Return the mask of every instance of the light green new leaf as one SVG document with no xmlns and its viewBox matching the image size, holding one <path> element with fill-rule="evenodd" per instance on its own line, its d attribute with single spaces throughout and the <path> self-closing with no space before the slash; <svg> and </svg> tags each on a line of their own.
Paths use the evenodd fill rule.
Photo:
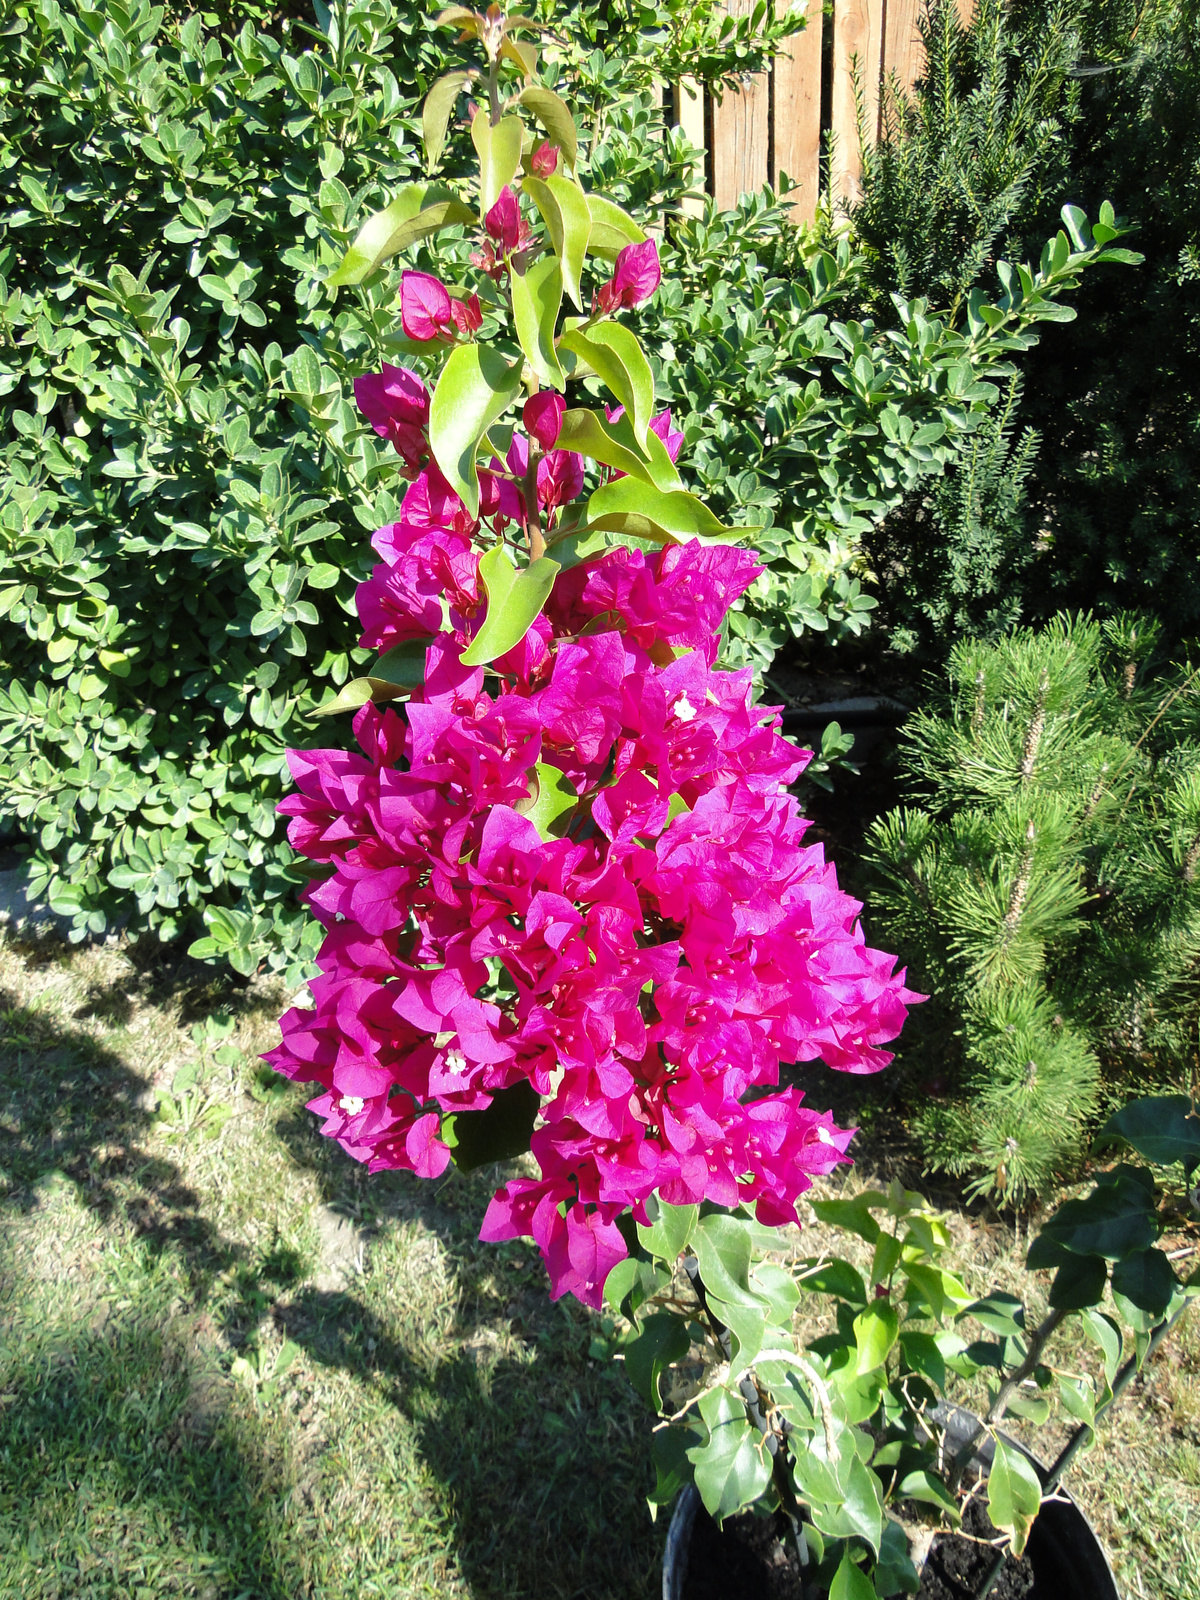
<svg viewBox="0 0 1200 1600">
<path fill-rule="evenodd" d="M 563 278 L 559 260 L 549 255 L 539 259 L 523 274 L 515 270 L 511 273 L 510 282 L 514 320 L 522 350 L 542 384 L 560 390 L 564 389 L 566 381 L 555 352 L 555 328 L 562 298 Z"/>
<path fill-rule="evenodd" d="M 554 92 L 543 87 L 531 86 L 524 89 L 519 97 L 520 103 L 532 112 L 546 130 L 551 142 L 559 148 L 566 164 L 573 172 L 577 164 L 577 136 L 574 122 L 567 104 Z"/>
<path fill-rule="evenodd" d="M 853 1560 L 847 1548 L 834 1576 L 829 1592 L 830 1600 L 879 1600 L 877 1591 L 871 1580 Z"/>
<path fill-rule="evenodd" d="M 899 1317 L 895 1307 L 887 1299 L 877 1299 L 869 1303 L 854 1319 L 853 1326 L 857 1349 L 856 1376 L 863 1376 L 883 1366 L 899 1335 Z"/>
<path fill-rule="evenodd" d="M 449 119 L 459 93 L 472 74 L 466 71 L 455 71 L 443 75 L 434 83 L 425 99 L 422 115 L 423 137 L 427 167 L 431 172 L 438 162 L 444 145 Z"/>
<path fill-rule="evenodd" d="M 577 183 L 555 174 L 544 180 L 531 175 L 523 178 L 522 189 L 534 201 L 545 223 L 563 272 L 564 285 L 574 304 L 580 311 L 584 310 L 580 279 L 590 237 L 591 219 L 586 197 Z"/>
<path fill-rule="evenodd" d="M 770 1482 L 771 1465 L 758 1432 L 747 1420 L 744 1403 L 722 1387 L 707 1396 L 699 1403 L 700 1414 L 709 1430 L 708 1443 L 688 1449 L 687 1455 L 694 1467 L 694 1481 L 707 1511 L 719 1522 L 757 1500 Z"/>
<path fill-rule="evenodd" d="M 479 112 L 471 122 L 471 134 L 480 162 L 480 214 L 481 220 L 495 203 L 504 187 L 511 183 L 520 169 L 524 127 L 518 117 L 504 117 L 493 127 L 485 112 Z"/>
<path fill-rule="evenodd" d="M 362 281 L 387 260 L 413 243 L 446 227 L 473 224 L 476 218 L 471 210 L 453 197 L 443 185 L 413 184 L 402 189 L 388 207 L 372 216 L 363 224 L 337 270 L 326 281 L 330 286 L 351 285 Z"/>
<path fill-rule="evenodd" d="M 591 236 L 589 249 L 608 260 L 615 260 L 620 251 L 630 244 L 645 242 L 647 235 L 633 219 L 619 207 L 601 195 L 593 193 L 586 196 L 591 218 Z"/>
<path fill-rule="evenodd" d="M 601 486 L 588 499 L 588 525 L 610 531 L 620 531 L 659 542 L 682 542 L 695 537 L 726 542 L 742 539 L 758 530 L 754 527 L 728 528 L 696 497 L 681 489 L 665 492 L 632 475 Z"/>
<path fill-rule="evenodd" d="M 646 439 L 654 401 L 653 377 L 647 361 L 633 334 L 619 324 L 605 323 L 586 334 L 578 329 L 569 329 L 561 338 L 562 347 L 580 356 L 600 377 L 623 406 L 632 422 L 634 436 L 640 449 L 646 451 Z M 614 339 L 613 330 L 619 330 Z"/>
<path fill-rule="evenodd" d="M 457 346 L 451 353 L 438 382 L 431 404 L 429 429 L 431 450 L 444 475 L 465 503 L 471 515 L 478 516 L 479 488 L 474 456 L 480 439 L 519 393 L 522 362 L 507 363 L 501 355 L 489 346 L 472 343 Z"/>
<path fill-rule="evenodd" d="M 689 1241 L 698 1221 L 698 1205 L 675 1206 L 658 1199 L 658 1214 L 650 1225 L 637 1224 L 637 1235 L 643 1247 L 654 1255 L 673 1264 Z"/>
<path fill-rule="evenodd" d="M 580 408 L 565 411 L 559 438 L 559 447 L 571 449 L 665 491 L 680 487 L 680 479 L 661 440 L 654 433 L 648 434 L 649 449 L 644 456 L 638 449 L 625 418 L 616 424 L 608 423 L 593 411 Z M 661 456 L 653 452 L 654 443 L 661 448 Z M 627 434 L 624 443 L 618 436 L 619 431 Z"/>
<path fill-rule="evenodd" d="M 559 563 L 543 557 L 517 572 L 502 545 L 485 551 L 479 562 L 479 573 L 488 597 L 487 611 L 482 626 L 461 660 L 464 665 L 477 666 L 491 662 L 521 642 L 545 603 L 559 569 Z"/>
<path fill-rule="evenodd" d="M 1056 1375 L 1057 1386 L 1060 1399 L 1065 1410 L 1074 1418 L 1090 1427 L 1094 1427 L 1096 1402 L 1095 1393 L 1089 1380 L 1085 1378 L 1077 1378 L 1061 1373 Z"/>
<path fill-rule="evenodd" d="M 773 1262 L 766 1261 L 755 1264 L 751 1273 L 751 1286 L 767 1299 L 771 1318 L 777 1325 L 790 1326 L 792 1313 L 800 1300 L 799 1292 L 792 1273 L 788 1268 Z"/>
<path fill-rule="evenodd" d="M 731 1333 L 731 1346 L 729 1375 L 732 1380 L 740 1377 L 753 1363 L 762 1349 L 769 1315 L 768 1307 L 762 1303 L 728 1303 L 710 1294 L 709 1303 L 712 1313 Z"/>
<path fill-rule="evenodd" d="M 348 680 L 337 696 L 314 709 L 309 715 L 314 718 L 329 716 L 349 711 L 356 711 L 370 701 L 380 702 L 400 697 L 409 691 L 379 680 L 367 677 Z"/>
<path fill-rule="evenodd" d="M 1021 1452 L 1002 1438 L 997 1438 L 994 1458 L 988 1480 L 988 1512 L 994 1527 L 1008 1533 L 1013 1554 L 1019 1557 L 1024 1551 L 1032 1525 L 1041 1503 L 1041 1486 L 1033 1467 Z"/>
<path fill-rule="evenodd" d="M 557 819 L 575 808 L 580 797 L 563 773 L 554 766 L 539 762 L 530 771 L 533 792 L 528 803 L 518 802 L 516 809 L 532 822 L 543 841 L 557 836 L 554 825 Z"/>
</svg>

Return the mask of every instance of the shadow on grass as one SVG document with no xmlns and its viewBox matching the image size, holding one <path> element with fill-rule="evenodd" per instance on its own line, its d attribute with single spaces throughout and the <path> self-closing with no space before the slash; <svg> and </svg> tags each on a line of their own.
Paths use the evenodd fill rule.
<svg viewBox="0 0 1200 1600">
<path fill-rule="evenodd" d="M 405 1436 L 448 1521 L 435 1543 L 478 1598 L 632 1600 L 654 1592 L 657 1545 L 647 1514 L 649 1422 L 612 1364 L 587 1358 L 593 1324 L 579 1308 L 550 1306 L 541 1261 L 525 1246 L 485 1247 L 475 1237 L 496 1174 L 427 1184 L 400 1173 L 372 1177 L 319 1136 L 311 1114 L 290 1103 L 275 1118 L 279 1158 L 312 1173 L 325 1203 L 370 1228 L 372 1217 L 420 1222 L 438 1237 L 456 1283 L 442 1341 L 370 1306 L 371 1292 L 327 1293 L 301 1285 L 305 1264 L 286 1246 L 253 1253 L 215 1228 L 182 1168 L 152 1147 L 148 1080 L 111 1048 L 0 991 L 0 1110 L 8 1191 L 0 1215 L 32 1223 L 50 1180 L 67 1182 L 98 1219 L 121 1226 L 151 1259 L 170 1257 L 193 1321 L 204 1312 L 237 1345 L 269 1310 L 281 1335 L 300 1344 L 311 1366 L 355 1379 L 353 1422 L 382 1403 L 384 1421 L 368 1423 L 384 1458 L 390 1434 Z M 90 1593 L 84 1573 L 130 1585 L 137 1560 L 162 1559 L 168 1566 L 137 1581 L 156 1594 L 177 1557 L 189 1583 L 210 1572 L 215 1596 L 311 1594 L 307 1577 L 334 1529 L 286 1491 L 289 1480 L 270 1450 L 285 1434 L 256 1426 L 213 1356 L 181 1352 L 162 1290 L 116 1315 L 102 1333 L 78 1325 L 91 1306 L 77 1300 L 69 1331 L 32 1332 L 22 1307 L 22 1252 L 6 1248 L 4 1295 L 22 1350 L 18 1375 L 0 1399 L 0 1455 L 21 1463 L 0 1487 L 0 1524 L 25 1547 L 23 1574 L 62 1570 L 62 1593 Z M 340 1440 L 316 1474 L 317 1499 L 333 1507 L 341 1494 Z M 336 1575 L 328 1595 L 357 1593 L 353 1571 Z M 405 1510 L 393 1513 L 406 1543 Z"/>
<path fill-rule="evenodd" d="M 584 1600 L 646 1600 L 659 1589 L 660 1549 L 646 1509 L 650 1420 L 612 1364 L 587 1360 L 588 1327 L 583 1316 L 525 1307 L 522 1320 L 533 1345 L 527 1361 L 496 1354 L 483 1342 L 419 1362 L 374 1313 L 354 1297 L 306 1291 L 274 1313 L 281 1330 L 304 1347 L 312 1361 L 343 1370 L 374 1389 L 413 1432 L 419 1454 L 452 1503 L 454 1562 L 476 1600 Z"/>
<path fill-rule="evenodd" d="M 284 1477 L 266 1442 L 234 1417 L 221 1390 L 226 1387 L 210 1361 L 189 1350 L 178 1320 L 164 1326 L 148 1320 L 95 1334 L 32 1334 L 24 1341 L 23 1358 L 0 1398 L 0 1526 L 9 1532 L 0 1544 L 0 1578 L 20 1581 L 11 1594 L 145 1594 L 253 1595 L 268 1600 L 292 1600 L 298 1591 L 295 1563 L 287 1554 L 277 1511 Z"/>
<path fill-rule="evenodd" d="M 199 1199 L 176 1164 L 145 1148 L 153 1119 L 148 1100 L 151 1082 L 85 1032 L 63 1027 L 35 1009 L 21 1007 L 11 993 L 0 989 L 0 1117 L 5 1125 L 3 1160 L 8 1189 L 2 1210 L 27 1214 L 38 1207 L 42 1180 L 60 1174 L 74 1185 L 81 1200 L 106 1223 L 120 1216 L 153 1252 L 176 1251 L 195 1290 L 236 1263 L 240 1252 L 202 1216 Z"/>
</svg>

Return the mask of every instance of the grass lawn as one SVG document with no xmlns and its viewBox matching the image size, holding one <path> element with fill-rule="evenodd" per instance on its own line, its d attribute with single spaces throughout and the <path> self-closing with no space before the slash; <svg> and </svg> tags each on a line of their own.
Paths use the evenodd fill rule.
<svg viewBox="0 0 1200 1600">
<path fill-rule="evenodd" d="M 482 1246 L 475 1235 L 496 1176 L 450 1173 L 433 1185 L 400 1175 L 370 1177 L 317 1134 L 301 1093 L 257 1068 L 284 998 L 272 984 L 227 988 L 196 964 L 162 965 L 135 952 L 8 943 L 0 952 L 0 1596 L 32 1600 L 188 1595 L 207 1600 L 438 1596 L 651 1600 L 665 1528 L 647 1515 L 649 1422 L 614 1364 L 589 1359 L 594 1320 L 571 1301 L 552 1307 L 533 1248 Z M 1127 1595 L 1200 1600 L 1200 1318 L 1191 1317 L 1137 1385 L 1070 1481 L 1102 1530 Z M 969 1286 L 1016 1286 L 1022 1246 L 1002 1224 L 956 1211 L 952 1223 Z"/>
</svg>

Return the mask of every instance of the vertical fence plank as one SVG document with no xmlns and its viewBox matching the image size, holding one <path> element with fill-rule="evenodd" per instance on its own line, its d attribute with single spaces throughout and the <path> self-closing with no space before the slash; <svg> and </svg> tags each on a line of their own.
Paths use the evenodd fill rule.
<svg viewBox="0 0 1200 1600">
<path fill-rule="evenodd" d="M 712 191 L 719 209 L 732 209 L 742 193 L 755 191 L 768 181 L 770 83 L 768 74 L 761 73 L 735 91 L 726 90 L 721 104 L 712 107 L 713 147 L 711 154 Z M 751 11 L 755 0 L 726 0 L 726 9 L 734 15 Z"/>
<path fill-rule="evenodd" d="M 712 154 L 706 147 L 705 112 L 705 91 L 703 85 L 695 78 L 684 78 L 680 84 L 673 86 L 673 121 L 680 128 L 692 146 L 705 152 L 704 163 L 694 175 L 693 187 L 698 190 L 704 190 L 707 180 L 706 166 L 711 163 Z M 684 198 L 681 209 L 688 215 L 700 215 L 703 211 L 703 202 L 700 198 L 690 199 Z"/>
<path fill-rule="evenodd" d="M 863 105 L 866 138 L 873 140 L 877 136 L 882 55 L 883 0 L 834 0 L 833 44 L 832 129 L 834 140 L 832 184 L 834 202 L 858 199 L 861 167 L 855 89 L 855 67 Z"/>
<path fill-rule="evenodd" d="M 904 93 L 911 94 L 912 89 L 924 66 L 924 51 L 919 32 L 918 23 L 921 11 L 921 0 L 887 0 L 884 43 L 883 74 L 885 89 L 891 76 L 895 74 Z M 972 0 L 959 0 L 959 4 L 970 4 Z"/>
<path fill-rule="evenodd" d="M 822 37 L 823 11 L 821 0 L 808 0 L 806 30 L 792 37 L 774 62 L 774 168 L 770 180 L 777 184 L 782 172 L 801 187 L 790 209 L 796 222 L 812 222 L 819 194 L 821 141 Z M 777 0 L 780 12 L 787 10 L 787 0 Z"/>
</svg>

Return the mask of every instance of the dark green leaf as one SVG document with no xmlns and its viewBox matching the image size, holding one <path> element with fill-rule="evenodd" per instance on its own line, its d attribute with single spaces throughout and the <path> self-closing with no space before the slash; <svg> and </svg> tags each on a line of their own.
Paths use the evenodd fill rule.
<svg viewBox="0 0 1200 1600">
<path fill-rule="evenodd" d="M 1189 1171 L 1200 1164 L 1200 1113 L 1193 1111 L 1190 1099 L 1184 1094 L 1141 1098 L 1132 1102 L 1109 1118 L 1098 1137 L 1098 1144 L 1120 1139 L 1130 1144 L 1148 1161 L 1165 1166 L 1179 1161 Z"/>
<path fill-rule="evenodd" d="M 1112 1271 L 1112 1288 L 1114 1297 L 1119 1296 L 1150 1316 L 1160 1318 L 1164 1315 L 1178 1286 L 1178 1280 L 1166 1255 L 1160 1250 L 1152 1248 L 1133 1253 L 1115 1264 Z"/>
<path fill-rule="evenodd" d="M 1053 1240 L 1079 1255 L 1099 1255 L 1114 1261 L 1134 1251 L 1147 1248 L 1157 1238 L 1157 1228 L 1146 1191 L 1138 1184 L 1124 1177 L 1118 1184 L 1099 1186 L 1086 1198 L 1064 1202 L 1044 1225 L 1043 1232 Z"/>
<path fill-rule="evenodd" d="M 1101 1256 L 1075 1256 L 1069 1254 L 1056 1273 L 1050 1289 L 1049 1300 L 1052 1306 L 1065 1310 L 1077 1310 L 1096 1305 L 1102 1299 L 1107 1278 L 1107 1264 Z"/>
<path fill-rule="evenodd" d="M 639 1334 L 625 1346 L 625 1364 L 627 1375 L 639 1394 L 657 1414 L 661 1409 L 660 1379 L 664 1369 L 687 1356 L 690 1340 L 685 1323 L 679 1316 L 669 1312 L 657 1312 L 645 1319 Z"/>
<path fill-rule="evenodd" d="M 443 1119 L 441 1136 L 452 1152 L 454 1163 L 465 1173 L 495 1161 L 510 1159 L 528 1150 L 540 1102 L 536 1092 L 525 1079 L 507 1088 L 494 1092 L 491 1104 L 482 1111 L 457 1113 Z"/>
</svg>

